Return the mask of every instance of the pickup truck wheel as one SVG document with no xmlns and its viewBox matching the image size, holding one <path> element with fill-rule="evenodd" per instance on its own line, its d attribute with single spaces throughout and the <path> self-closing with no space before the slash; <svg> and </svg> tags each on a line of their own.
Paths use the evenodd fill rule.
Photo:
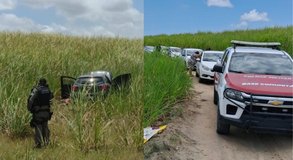
<svg viewBox="0 0 293 160">
<path fill-rule="evenodd" d="M 230 124 L 227 123 L 223 121 L 223 120 L 220 115 L 219 110 L 218 108 L 217 115 L 217 133 L 220 134 L 226 135 L 229 134 L 230 128 Z"/>
<path fill-rule="evenodd" d="M 216 106 L 218 102 L 218 95 L 214 87 L 214 92 L 213 101 Z"/>
</svg>

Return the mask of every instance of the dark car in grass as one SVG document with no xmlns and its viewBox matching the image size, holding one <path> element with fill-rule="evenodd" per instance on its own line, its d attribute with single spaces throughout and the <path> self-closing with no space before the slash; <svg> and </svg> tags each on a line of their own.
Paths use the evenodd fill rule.
<svg viewBox="0 0 293 160">
<path fill-rule="evenodd" d="M 91 98 L 95 98 L 100 96 L 104 96 L 104 97 L 109 94 L 110 90 L 115 89 L 115 90 L 124 88 L 128 86 L 129 86 L 131 75 L 130 73 L 120 75 L 115 78 L 112 78 L 112 74 L 110 72 L 106 71 L 95 71 L 84 75 L 82 75 L 76 78 L 68 76 L 61 76 L 61 98 L 64 99 L 71 98 L 69 97 L 74 98 L 82 93 Z"/>
</svg>

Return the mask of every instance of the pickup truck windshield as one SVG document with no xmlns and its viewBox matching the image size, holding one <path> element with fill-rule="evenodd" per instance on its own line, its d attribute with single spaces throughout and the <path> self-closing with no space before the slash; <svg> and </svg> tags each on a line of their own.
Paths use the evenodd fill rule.
<svg viewBox="0 0 293 160">
<path fill-rule="evenodd" d="M 229 72 L 241 73 L 254 74 L 258 74 L 277 75 L 292 75 L 293 73 L 293 64 L 289 57 L 285 55 L 275 54 L 255 53 L 234 53 L 231 59 L 229 68 Z"/>
</svg>

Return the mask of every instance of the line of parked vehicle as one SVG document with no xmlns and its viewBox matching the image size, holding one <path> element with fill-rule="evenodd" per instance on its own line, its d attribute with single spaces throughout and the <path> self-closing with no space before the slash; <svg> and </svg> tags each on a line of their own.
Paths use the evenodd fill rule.
<svg viewBox="0 0 293 160">
<path fill-rule="evenodd" d="M 184 62 L 187 69 L 188 69 L 188 62 L 193 54 L 201 54 L 200 58 L 197 58 L 196 61 L 194 68 L 193 68 L 196 73 L 196 76 L 199 77 L 199 81 L 202 82 L 202 80 L 206 79 L 207 80 L 214 80 L 214 73 L 212 69 L 215 64 L 220 62 L 222 57 L 224 53 L 224 51 L 207 50 L 205 51 L 201 49 L 197 48 L 184 48 L 182 49 L 178 47 L 157 46 L 146 46 L 144 47 L 145 53 L 151 53 L 157 51 L 167 55 L 171 57 L 176 57 L 181 58 Z"/>
</svg>

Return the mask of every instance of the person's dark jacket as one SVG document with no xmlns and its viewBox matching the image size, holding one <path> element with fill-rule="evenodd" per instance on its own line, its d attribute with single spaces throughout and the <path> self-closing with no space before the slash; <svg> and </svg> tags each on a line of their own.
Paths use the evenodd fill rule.
<svg viewBox="0 0 293 160">
<path fill-rule="evenodd" d="M 50 120 L 52 113 L 50 110 L 50 104 L 53 97 L 53 95 L 48 86 L 49 85 L 38 85 L 38 86 L 33 88 L 30 95 L 28 99 L 28 103 L 27 108 L 33 115 L 33 121 L 38 122 L 40 122 Z"/>
</svg>

